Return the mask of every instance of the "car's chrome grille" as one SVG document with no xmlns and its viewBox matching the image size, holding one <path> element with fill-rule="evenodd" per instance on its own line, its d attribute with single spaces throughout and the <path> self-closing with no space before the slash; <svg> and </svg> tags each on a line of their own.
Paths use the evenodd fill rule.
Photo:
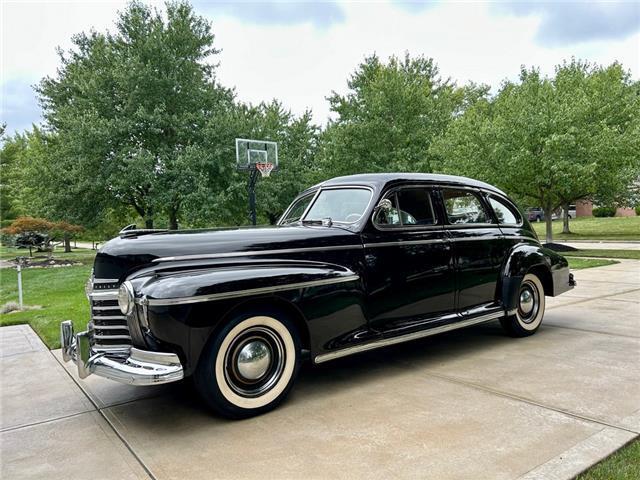
<svg viewBox="0 0 640 480">
<path fill-rule="evenodd" d="M 121 312 L 117 300 L 119 286 L 117 282 L 94 279 L 90 295 L 91 313 L 90 331 L 92 347 L 94 351 L 115 354 L 127 354 L 132 346 L 132 342 L 126 317 Z"/>
</svg>

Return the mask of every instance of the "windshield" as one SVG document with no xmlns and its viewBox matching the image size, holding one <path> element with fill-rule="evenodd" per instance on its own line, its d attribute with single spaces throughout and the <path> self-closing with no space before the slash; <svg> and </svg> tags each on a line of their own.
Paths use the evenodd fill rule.
<svg viewBox="0 0 640 480">
<path fill-rule="evenodd" d="M 373 193 L 369 189 L 361 188 L 342 188 L 338 189 L 322 189 L 304 219 L 308 221 L 313 220 L 319 220 L 330 218 L 332 222 L 351 223 L 358 221 L 364 214 Z"/>
</svg>

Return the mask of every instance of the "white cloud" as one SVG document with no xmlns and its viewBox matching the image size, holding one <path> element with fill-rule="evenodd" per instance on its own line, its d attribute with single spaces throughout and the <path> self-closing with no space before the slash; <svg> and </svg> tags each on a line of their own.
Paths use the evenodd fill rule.
<svg viewBox="0 0 640 480">
<path fill-rule="evenodd" d="M 298 114 L 311 107 L 317 122 L 324 123 L 330 114 L 325 98 L 333 90 L 345 92 L 347 78 L 365 56 L 375 52 L 383 57 L 393 54 L 402 55 L 407 51 L 414 55 L 422 54 L 435 58 L 443 74 L 461 83 L 471 80 L 497 87 L 504 78 L 516 79 L 522 64 L 539 66 L 544 73 L 552 73 L 555 65 L 573 56 L 605 64 L 618 60 L 638 78 L 640 71 L 640 33 L 635 34 L 623 40 L 601 40 L 572 45 L 548 47 L 540 45 L 536 38 L 542 18 L 534 15 L 519 17 L 498 14 L 489 5 L 474 3 L 443 3 L 421 10 L 409 10 L 387 3 L 343 3 L 344 20 L 323 28 L 317 28 L 310 22 L 285 25 L 272 25 L 243 21 L 228 14 L 211 15 L 217 47 L 224 49 L 216 60 L 220 62 L 219 79 L 225 86 L 235 86 L 239 99 L 255 103 L 277 98 Z M 99 30 L 112 28 L 117 10 L 124 7 L 125 1 L 102 2 L 14 2 L 5 0 L 2 4 L 2 82 L 19 78 L 28 83 L 35 83 L 41 76 L 54 74 L 57 65 L 56 46 L 69 47 L 71 34 L 94 27 Z M 10 123 L 9 128 L 25 128 Z"/>
</svg>

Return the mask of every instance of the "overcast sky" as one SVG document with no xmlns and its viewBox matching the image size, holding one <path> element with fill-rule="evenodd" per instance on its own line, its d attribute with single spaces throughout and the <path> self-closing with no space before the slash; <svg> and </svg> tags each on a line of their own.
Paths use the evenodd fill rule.
<svg viewBox="0 0 640 480">
<path fill-rule="evenodd" d="M 196 12 L 212 20 L 216 47 L 223 51 L 215 59 L 220 62 L 219 79 L 227 87 L 234 87 L 239 100 L 256 103 L 277 98 L 296 114 L 312 109 L 316 122 L 324 125 L 330 113 L 325 97 L 333 91 L 345 92 L 347 78 L 365 56 L 376 52 L 380 57 L 409 54 L 434 57 L 443 75 L 461 84 L 471 81 L 490 84 L 495 91 L 503 79 L 516 79 L 521 65 L 540 67 L 544 73 L 552 73 L 554 65 L 573 56 L 602 64 L 620 61 L 637 80 L 640 76 L 640 2 L 490 2 L 408 2 L 390 1 L 368 2 L 221 2 L 210 0 L 195 0 Z M 58 62 L 56 47 L 69 48 L 71 35 L 93 28 L 100 31 L 112 28 L 117 11 L 127 6 L 125 1 L 1 0 L 2 47 L 1 70 L 2 101 L 0 119 L 7 123 L 9 132 L 21 131 L 40 121 L 40 110 L 32 88 L 43 76 L 55 75 Z"/>
</svg>

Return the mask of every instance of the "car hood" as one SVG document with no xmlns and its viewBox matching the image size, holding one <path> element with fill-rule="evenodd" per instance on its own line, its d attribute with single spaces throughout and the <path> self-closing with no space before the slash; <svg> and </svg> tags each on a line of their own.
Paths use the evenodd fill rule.
<svg viewBox="0 0 640 480">
<path fill-rule="evenodd" d="M 117 237 L 105 243 L 97 254 L 93 274 L 98 278 L 106 278 L 119 279 L 160 259 L 168 261 L 179 260 L 183 257 L 218 254 L 237 254 L 262 251 L 283 250 L 283 255 L 293 249 L 354 245 L 360 244 L 359 235 L 337 227 L 305 226 L 275 226 L 277 227 L 206 230 L 188 230 Z"/>
</svg>

